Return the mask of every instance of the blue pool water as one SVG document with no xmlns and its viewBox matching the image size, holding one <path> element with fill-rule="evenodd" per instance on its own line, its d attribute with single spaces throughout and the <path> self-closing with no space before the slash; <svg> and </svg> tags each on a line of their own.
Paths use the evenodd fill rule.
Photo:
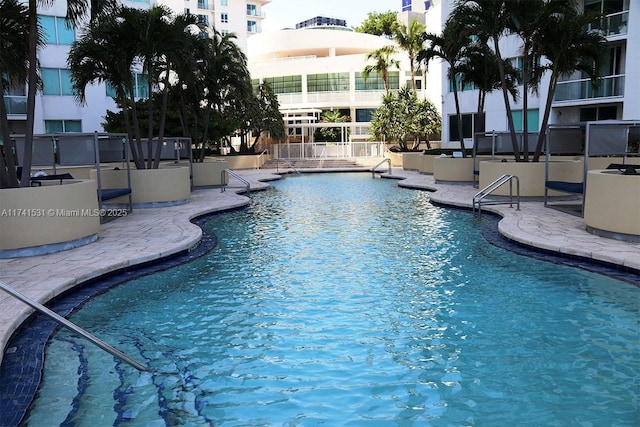
<svg viewBox="0 0 640 427">
<path fill-rule="evenodd" d="M 140 373 L 64 330 L 57 332 L 48 345 L 42 386 L 29 416 L 29 425 L 100 425 L 340 426 L 450 426 L 475 425 L 568 426 L 638 425 L 640 420 L 639 288 L 598 274 L 520 256 L 487 243 L 480 233 L 485 222 L 468 212 L 431 206 L 428 193 L 397 188 L 391 180 L 374 180 L 367 174 L 319 174 L 290 178 L 273 183 L 274 189 L 252 195 L 252 207 L 211 217 L 204 227 L 218 236 L 218 244 L 208 255 L 181 266 L 133 280 L 89 301 L 70 319 L 150 367 L 150 372 Z"/>
</svg>

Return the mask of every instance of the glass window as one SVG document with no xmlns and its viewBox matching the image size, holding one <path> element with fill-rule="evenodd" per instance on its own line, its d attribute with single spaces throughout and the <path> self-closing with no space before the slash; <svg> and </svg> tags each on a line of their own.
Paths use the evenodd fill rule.
<svg viewBox="0 0 640 427">
<path fill-rule="evenodd" d="M 370 109 L 356 109 L 356 122 L 371 122 L 374 113 L 375 113 L 376 109 L 368 108 Z"/>
<path fill-rule="evenodd" d="M 62 133 L 81 132 L 81 120 L 45 120 L 45 133 Z"/>
<path fill-rule="evenodd" d="M 67 27 L 66 23 L 64 18 L 52 16 L 38 16 L 38 21 L 44 30 L 45 32 L 45 43 L 50 44 L 71 45 L 75 40 L 75 29 Z"/>
<path fill-rule="evenodd" d="M 248 22 L 247 20 L 247 30 L 249 33 L 253 33 L 257 32 L 257 23 L 258 22 L 249 20 Z"/>
<path fill-rule="evenodd" d="M 323 74 L 309 74 L 307 77 L 307 92 L 347 91 L 349 90 L 349 73 L 325 73 Z"/>
<path fill-rule="evenodd" d="M 221 13 L 221 22 L 223 23 L 227 23 L 229 22 L 228 13 Z"/>
<path fill-rule="evenodd" d="M 264 83 L 268 84 L 271 88 L 275 94 L 286 93 L 302 93 L 302 82 L 301 75 L 294 75 L 292 76 L 285 76 L 266 78 L 264 79 Z"/>
<path fill-rule="evenodd" d="M 247 15 L 250 16 L 257 16 L 257 9 L 256 5 L 252 4 L 247 4 Z"/>
<path fill-rule="evenodd" d="M 134 83 L 134 90 L 136 98 L 148 98 L 147 76 L 144 74 L 132 74 L 132 78 Z M 106 96 L 114 98 L 117 96 L 115 89 L 107 82 L 106 85 Z"/>
<path fill-rule="evenodd" d="M 41 74 L 43 82 L 43 95 L 66 96 L 73 96 L 74 94 L 70 71 L 66 69 L 42 68 L 41 70 Z"/>
<path fill-rule="evenodd" d="M 384 83 L 382 77 L 379 73 L 372 73 L 365 79 L 361 72 L 355 72 L 355 78 L 356 90 L 384 90 Z M 397 71 L 390 71 L 389 74 L 389 87 L 391 90 L 395 90 L 399 89 L 399 85 L 400 73 Z"/>
<path fill-rule="evenodd" d="M 223 6 L 228 6 L 228 0 L 220 0 L 220 5 Z"/>
<path fill-rule="evenodd" d="M 528 132 L 537 132 L 539 129 L 539 109 L 533 109 L 528 111 L 527 115 L 528 123 Z M 514 127 L 516 132 L 523 132 L 523 110 L 513 110 L 512 115 L 514 123 Z"/>
</svg>

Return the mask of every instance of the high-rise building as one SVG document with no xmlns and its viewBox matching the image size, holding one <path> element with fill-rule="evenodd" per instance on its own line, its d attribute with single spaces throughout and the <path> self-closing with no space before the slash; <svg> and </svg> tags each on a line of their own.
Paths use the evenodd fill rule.
<svg viewBox="0 0 640 427">
<path fill-rule="evenodd" d="M 635 53 L 640 49 L 640 2 L 633 0 L 580 0 L 578 6 L 582 11 L 593 10 L 601 12 L 606 16 L 602 26 L 608 45 L 603 79 L 599 86 L 594 87 L 587 77 L 577 72 L 569 76 L 562 76 L 557 86 L 548 123 L 556 124 L 609 119 L 628 120 L 640 120 L 640 103 L 637 98 L 640 91 L 640 80 L 634 77 L 640 73 L 640 56 Z M 466 85 L 458 92 L 462 115 L 465 146 L 471 147 L 474 133 L 493 130 L 508 131 L 508 121 L 501 91 L 486 94 L 484 121 L 474 121 L 477 109 L 478 90 Z M 436 60 L 429 66 L 426 85 L 432 88 L 437 85 L 442 88 L 442 104 L 443 124 L 442 135 L 443 145 L 458 147 L 460 138 L 457 134 L 455 101 L 447 75 L 449 64 L 440 60 Z M 546 73 L 537 93 L 529 92 L 527 113 L 529 132 L 539 132 L 547 98 L 550 73 Z M 425 14 L 426 31 L 439 33 L 454 7 L 455 0 L 435 0 L 430 2 Z M 505 36 L 500 43 L 502 55 L 518 67 L 522 62 L 520 40 L 515 36 Z M 523 113 L 522 95 L 517 102 L 511 101 L 512 114 L 517 132 L 523 131 Z"/>
<path fill-rule="evenodd" d="M 66 2 L 54 1 L 48 7 L 38 4 L 38 13 L 39 21 L 46 31 L 46 46 L 40 49 L 38 55 L 43 83 L 43 90 L 37 94 L 34 119 L 34 133 L 71 132 L 90 132 L 103 130 L 102 123 L 107 110 L 116 111 L 117 107 L 105 83 L 92 85 L 87 88 L 87 105 L 79 105 L 75 99 L 67 66 L 67 58 L 71 45 L 80 35 L 81 28 L 67 28 L 64 18 L 66 11 Z M 165 4 L 177 13 L 189 12 L 199 16 L 202 20 L 224 34 L 232 32 L 236 34 L 238 46 L 246 51 L 248 37 L 261 31 L 264 14 L 261 7 L 272 0 L 124 0 L 120 3 L 131 7 L 148 8 L 156 4 Z M 26 122 L 26 85 L 12 89 L 5 94 L 10 129 L 12 133 L 24 133 Z M 147 93 L 139 93 L 140 98 L 145 98 Z"/>
</svg>

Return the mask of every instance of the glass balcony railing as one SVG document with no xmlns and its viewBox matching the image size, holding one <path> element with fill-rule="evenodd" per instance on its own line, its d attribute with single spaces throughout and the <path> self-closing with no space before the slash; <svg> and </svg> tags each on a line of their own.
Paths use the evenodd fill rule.
<svg viewBox="0 0 640 427">
<path fill-rule="evenodd" d="M 608 76 L 602 79 L 596 87 L 589 79 L 584 79 L 558 82 L 554 96 L 554 102 L 569 101 L 587 99 L 610 97 L 622 97 L 624 94 L 625 75 L 616 75 L 612 76 Z"/>
<path fill-rule="evenodd" d="M 627 35 L 628 27 L 629 11 L 623 11 L 612 14 L 607 15 L 599 26 L 599 24 L 590 25 L 588 30 L 601 30 L 606 37 L 622 35 Z"/>
<path fill-rule="evenodd" d="M 9 96 L 5 95 L 4 97 L 7 114 L 12 115 L 25 115 L 27 112 L 27 96 Z"/>
<path fill-rule="evenodd" d="M 198 9 L 207 10 L 214 10 L 214 4 L 213 0 L 198 0 Z"/>
</svg>

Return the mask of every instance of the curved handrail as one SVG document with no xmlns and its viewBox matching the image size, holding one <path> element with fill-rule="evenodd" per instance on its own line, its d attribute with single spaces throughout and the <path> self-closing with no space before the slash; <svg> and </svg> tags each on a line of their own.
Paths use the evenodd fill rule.
<svg viewBox="0 0 640 427">
<path fill-rule="evenodd" d="M 488 196 L 503 185 L 509 182 L 509 201 L 510 207 L 513 207 L 513 179 L 516 183 L 517 206 L 516 210 L 520 210 L 520 185 L 518 176 L 508 174 L 504 174 L 475 194 L 472 201 L 472 209 L 475 213 L 477 203 L 478 214 L 481 214 L 481 209 L 482 201 Z M 486 204 L 506 204 L 507 202 L 494 201 Z"/>
<path fill-rule="evenodd" d="M 43 314 L 47 316 L 61 325 L 80 335 L 107 352 L 130 365 L 140 371 L 148 371 L 149 369 L 145 366 L 131 358 L 119 350 L 102 341 L 93 335 L 73 323 L 37 302 L 32 300 L 9 286 L 0 280 L 0 289 L 23 302 Z"/>
<path fill-rule="evenodd" d="M 371 171 L 372 173 L 372 177 L 375 178 L 376 169 L 381 165 L 386 162 L 388 163 L 388 172 L 386 172 L 390 175 L 392 174 L 392 170 L 391 159 L 389 158 L 384 158 L 384 159 L 372 167 Z"/>
<path fill-rule="evenodd" d="M 221 184 L 222 182 L 221 192 L 225 192 L 226 188 L 225 179 L 225 173 L 236 178 L 245 184 L 246 191 L 248 196 L 250 195 L 250 183 L 239 175 L 231 170 L 232 169 L 224 169 L 221 173 Z"/>
</svg>

